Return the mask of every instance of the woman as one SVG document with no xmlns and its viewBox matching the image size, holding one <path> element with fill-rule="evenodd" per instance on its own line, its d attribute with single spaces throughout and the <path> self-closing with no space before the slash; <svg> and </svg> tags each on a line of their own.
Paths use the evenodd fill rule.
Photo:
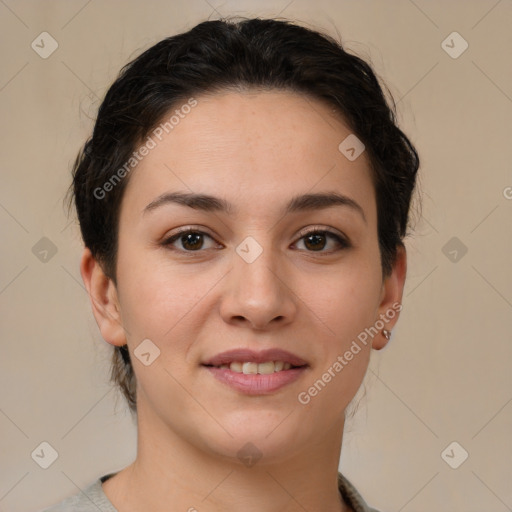
<svg viewBox="0 0 512 512">
<path fill-rule="evenodd" d="M 72 192 L 85 245 L 80 269 L 102 337 L 114 347 L 112 375 L 138 419 L 137 459 L 128 467 L 97 480 L 84 492 L 48 510 L 157 511 L 372 511 L 338 468 L 346 409 L 363 381 L 372 349 L 384 348 L 398 319 L 406 273 L 404 240 L 419 161 L 416 151 L 398 126 L 371 67 L 327 36 L 284 21 L 251 19 L 242 21 L 207 21 L 182 34 L 161 41 L 124 67 L 100 107 L 94 131 L 75 161 Z"/>
</svg>

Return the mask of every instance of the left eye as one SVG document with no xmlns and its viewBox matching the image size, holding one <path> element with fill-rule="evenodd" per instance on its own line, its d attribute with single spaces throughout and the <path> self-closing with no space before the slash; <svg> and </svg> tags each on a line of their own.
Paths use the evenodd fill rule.
<svg viewBox="0 0 512 512">
<path fill-rule="evenodd" d="M 348 247 L 350 245 L 342 237 L 334 233 L 327 231 L 316 230 L 302 235 L 298 242 L 303 242 L 304 247 L 310 252 L 329 252 L 334 251 L 338 248 L 339 249 Z M 322 250 L 328 246 L 329 239 L 331 242 L 331 247 L 326 251 Z"/>
</svg>

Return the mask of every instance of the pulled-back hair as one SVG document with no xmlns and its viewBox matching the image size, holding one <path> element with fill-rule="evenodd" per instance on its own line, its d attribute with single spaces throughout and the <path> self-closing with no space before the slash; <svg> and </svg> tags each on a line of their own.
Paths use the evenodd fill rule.
<svg viewBox="0 0 512 512">
<path fill-rule="evenodd" d="M 363 143 L 370 163 L 377 204 L 378 234 L 383 278 L 390 274 L 397 255 L 397 251 L 407 233 L 410 206 L 419 164 L 418 153 L 397 125 L 395 104 L 390 93 L 388 101 L 371 66 L 360 58 L 345 51 L 341 44 L 329 36 L 289 22 L 272 19 L 229 19 L 202 22 L 187 32 L 163 39 L 124 66 L 100 106 L 92 135 L 80 150 L 73 167 L 73 182 L 70 188 L 70 207 L 74 199 L 83 240 L 108 277 L 116 284 L 116 266 L 120 204 L 131 173 L 118 171 L 124 168 L 135 150 L 174 108 L 202 94 L 228 90 L 264 89 L 290 90 L 324 102 L 337 112 L 350 129 Z M 114 347 L 111 379 L 120 387 L 132 411 L 136 411 L 136 383 L 128 349 L 124 347 Z M 105 186 L 116 174 L 123 177 L 106 191 Z"/>
</svg>

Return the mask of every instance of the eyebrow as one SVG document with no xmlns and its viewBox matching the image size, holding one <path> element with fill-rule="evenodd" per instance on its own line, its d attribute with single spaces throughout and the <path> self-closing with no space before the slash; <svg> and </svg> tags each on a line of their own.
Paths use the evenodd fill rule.
<svg viewBox="0 0 512 512">
<path fill-rule="evenodd" d="M 210 195 L 185 192 L 171 192 L 162 194 L 146 206 L 142 213 L 145 214 L 167 204 L 178 204 L 191 208 L 207 212 L 217 212 L 229 214 L 234 213 L 235 209 L 232 204 L 222 198 L 218 198 Z M 319 210 L 337 206 L 343 206 L 348 207 L 360 214 L 366 224 L 367 220 L 363 208 L 353 199 L 337 192 L 324 192 L 322 193 L 309 193 L 297 196 L 291 199 L 284 209 L 284 214 L 293 213 L 301 211 L 315 210 Z"/>
</svg>

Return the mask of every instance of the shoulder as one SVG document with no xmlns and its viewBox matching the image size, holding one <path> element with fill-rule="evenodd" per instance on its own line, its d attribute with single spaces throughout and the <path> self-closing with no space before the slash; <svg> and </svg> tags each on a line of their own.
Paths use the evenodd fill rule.
<svg viewBox="0 0 512 512">
<path fill-rule="evenodd" d="M 103 491 L 102 486 L 103 481 L 113 475 L 105 475 L 96 480 L 86 488 L 56 504 L 40 512 L 98 512 L 99 509 L 103 512 L 118 512 L 116 510 Z"/>
<path fill-rule="evenodd" d="M 340 492 L 344 499 L 352 508 L 356 512 L 381 512 L 376 509 L 369 506 L 364 500 L 352 483 L 344 476 L 340 473 L 338 473 L 338 485 Z"/>
</svg>

